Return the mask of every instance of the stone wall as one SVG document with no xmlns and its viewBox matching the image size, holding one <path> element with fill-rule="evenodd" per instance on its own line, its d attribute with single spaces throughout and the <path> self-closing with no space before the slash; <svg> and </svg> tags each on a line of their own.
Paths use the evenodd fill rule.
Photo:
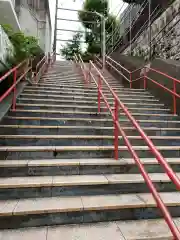
<svg viewBox="0 0 180 240">
<path fill-rule="evenodd" d="M 151 31 L 152 39 L 151 45 L 152 53 L 152 57 L 159 57 L 165 59 L 169 59 L 179 60 L 180 58 L 180 1 L 176 0 L 152 25 Z M 132 45 L 132 55 L 135 56 L 142 57 L 146 60 L 150 59 L 149 58 L 149 33 L 147 28 L 141 35 Z M 130 45 L 123 53 L 126 55 L 130 55 L 131 54 L 130 49 Z"/>
</svg>

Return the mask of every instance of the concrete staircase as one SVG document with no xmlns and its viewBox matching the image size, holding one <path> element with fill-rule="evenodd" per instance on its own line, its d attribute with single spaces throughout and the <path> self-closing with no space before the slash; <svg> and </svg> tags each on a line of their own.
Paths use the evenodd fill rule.
<svg viewBox="0 0 180 240">
<path fill-rule="evenodd" d="M 9 111 L 0 124 L 0 140 L 1 144 L 0 151 L 0 229 L 0 240 L 11 239 L 31 239 L 39 236 L 42 240 L 59 239 L 74 240 L 78 239 L 89 240 L 93 238 L 97 240 L 122 239 L 171 239 L 171 234 L 158 209 L 136 165 L 130 155 L 121 137 L 119 137 L 119 161 L 113 160 L 113 124 L 112 119 L 108 112 L 104 110 L 101 114 L 97 114 L 97 90 L 94 84 L 90 86 L 85 85 L 81 75 L 71 62 L 57 62 L 54 66 L 44 77 L 37 86 L 28 85 L 18 99 L 16 112 Z M 163 154 L 175 172 L 180 176 L 180 122 L 179 117 L 171 115 L 169 111 L 156 99 L 146 91 L 139 89 L 126 89 L 110 75 L 106 72 L 105 77 L 142 127 Z M 175 223 L 180 227 L 180 194 L 176 189 L 148 149 L 144 142 L 122 112 L 119 117 L 120 122 L 145 166 L 174 219 Z M 107 89 L 105 91 L 113 107 L 113 100 Z"/>
</svg>

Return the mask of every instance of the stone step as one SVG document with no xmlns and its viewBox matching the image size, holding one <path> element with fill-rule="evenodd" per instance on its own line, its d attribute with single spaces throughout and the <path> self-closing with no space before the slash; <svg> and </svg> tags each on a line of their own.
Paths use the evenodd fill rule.
<svg viewBox="0 0 180 240">
<path fill-rule="evenodd" d="M 74 85 L 78 86 L 91 87 L 93 86 L 97 88 L 97 86 L 95 82 L 89 83 L 85 81 L 82 77 L 76 78 L 70 78 L 66 77 L 68 78 L 59 79 L 61 80 L 52 78 L 51 79 L 47 79 L 43 80 L 45 79 L 40 80 L 40 83 L 45 83 L 46 85 L 46 83 L 58 85 L 60 84 L 72 86 Z M 118 86 L 118 85 L 119 84 L 115 85 Z"/>
<path fill-rule="evenodd" d="M 98 114 L 95 108 L 94 111 L 88 112 L 79 109 L 74 111 L 66 110 L 59 110 L 56 108 L 53 110 L 46 109 L 46 105 L 42 105 L 44 106 L 44 108 L 39 105 L 34 104 L 33 106 L 28 104 L 27 107 L 24 103 L 24 107 L 21 108 L 23 109 L 17 108 L 15 112 L 11 110 L 9 113 L 9 116 L 28 116 L 57 117 L 64 117 L 64 118 L 68 117 L 75 118 L 73 117 L 82 118 L 80 117 L 87 118 L 91 117 L 94 118 L 100 118 L 113 119 L 108 111 L 103 111 L 99 113 Z M 146 120 L 150 119 L 155 120 L 167 120 L 165 121 L 172 120 L 179 120 L 179 117 L 175 116 L 172 114 L 164 114 L 150 113 L 152 114 L 146 113 L 132 113 L 132 116 L 137 120 Z M 128 122 L 127 116 L 123 113 L 119 113 L 119 119 L 122 120 L 127 120 Z"/>
<path fill-rule="evenodd" d="M 61 84 L 65 84 L 63 85 L 67 84 L 69 87 L 75 85 L 80 85 L 85 87 L 83 88 L 86 88 L 85 84 L 86 84 L 82 78 L 80 77 L 76 78 L 70 77 L 72 78 L 64 78 L 60 79 L 56 78 L 55 80 L 55 78 L 49 79 L 51 78 L 47 79 L 40 80 L 40 83 L 45 83 L 46 85 L 46 83 L 58 85 Z M 90 85 L 89 83 L 90 87 L 92 86 L 96 86 L 94 84 Z"/>
<path fill-rule="evenodd" d="M 53 125 L 55 126 L 47 125 L 16 125 L 0 125 L 0 133 L 8 135 L 17 134 L 21 135 L 25 134 L 30 135 L 30 134 L 39 135 L 70 135 L 75 134 L 84 135 L 82 134 L 91 135 L 103 135 L 101 134 L 109 135 L 113 135 L 114 133 L 114 127 L 86 126 L 80 126 L 76 125 L 72 126 L 65 126 Z M 150 136 L 180 136 L 180 128 L 164 128 L 152 127 L 148 128 L 143 128 L 143 130 Z M 138 131 L 135 128 L 131 127 L 125 127 L 123 128 L 127 135 L 131 135 L 134 136 L 139 135 Z"/>
<path fill-rule="evenodd" d="M 0 146 L 0 158 L 3 160 L 7 159 L 8 160 L 13 160 L 21 159 L 25 160 L 32 159 L 52 159 L 57 158 L 61 159 L 74 158 L 114 158 L 114 146 L 49 146 L 51 145 L 43 146 L 33 146 L 27 145 L 29 146 Z M 166 158 L 175 158 L 180 156 L 180 146 L 166 146 L 160 145 L 162 146 L 156 146 L 157 150 L 161 152 L 162 155 Z M 146 158 L 153 157 L 153 155 L 147 146 L 133 146 L 133 148 L 136 152 L 140 158 Z M 119 146 L 119 158 L 130 158 L 132 157 L 129 151 L 126 146 Z"/>
<path fill-rule="evenodd" d="M 90 89 L 95 91 L 96 90 L 97 92 L 97 86 L 94 84 L 85 84 L 82 80 L 81 84 L 79 81 L 78 84 L 72 84 L 66 81 L 67 82 L 60 82 L 48 81 L 50 82 L 44 81 L 40 81 L 37 85 L 33 85 L 33 86 L 46 87 L 63 88 L 68 89 L 70 88 L 77 89 L 89 90 Z M 125 87 L 120 84 L 116 86 L 115 90 L 120 90 L 124 89 L 125 91 L 142 92 L 142 93 L 147 92 L 143 89 L 135 89 L 123 88 Z M 102 89 L 108 89 L 106 85 L 105 87 L 103 84 Z"/>
<path fill-rule="evenodd" d="M 17 199 L 50 197 L 69 196 L 82 196 L 86 195 L 90 196 L 97 195 L 116 194 L 145 193 L 149 193 L 149 190 L 141 174 L 102 174 L 100 175 L 85 175 L 63 176 L 45 176 L 33 177 L 35 176 L 27 177 L 14 177 L 0 178 L 0 200 L 4 200 Z M 161 173 L 150 173 L 149 176 L 159 192 L 176 192 L 176 186 L 172 183 L 167 174 Z M 180 177 L 180 172 L 176 175 Z"/>
<path fill-rule="evenodd" d="M 62 95 L 64 94 L 59 95 L 53 94 L 28 93 L 23 92 L 20 96 L 23 97 L 27 97 L 41 99 L 41 98 L 52 99 L 61 99 L 66 100 L 64 99 L 76 100 L 80 99 L 85 100 L 93 100 L 97 101 L 97 96 L 92 97 L 90 96 L 78 95 L 68 94 Z M 136 96 L 139 98 L 132 98 L 134 99 L 127 97 L 129 96 L 123 97 L 125 96 L 121 96 L 121 98 L 122 102 L 126 101 L 136 103 L 158 103 L 160 102 L 156 99 L 152 98 L 143 98 Z M 115 99 L 112 97 L 107 97 L 108 101 L 110 100 L 112 101 Z"/>
<path fill-rule="evenodd" d="M 73 90 L 67 91 L 63 89 L 59 90 L 51 90 L 35 89 L 35 88 L 33 89 L 25 88 L 23 92 L 24 93 L 30 93 L 32 94 L 36 93 L 40 93 L 44 94 L 45 93 L 50 94 L 48 93 L 52 94 L 55 93 L 53 94 L 69 95 L 73 95 L 88 96 L 97 97 L 97 92 L 79 92 L 75 90 Z M 151 99 L 155 97 L 149 94 L 144 93 L 139 96 L 139 94 L 135 93 L 121 92 L 117 92 L 117 95 L 120 97 L 132 97 L 134 99 L 141 97 L 143 100 L 144 98 Z M 105 95 L 110 97 L 113 95 L 109 92 L 106 92 Z"/>
<path fill-rule="evenodd" d="M 0 229 L 42 226 L 64 224 L 75 224 L 96 222 L 100 221 L 133 220 L 141 220 L 145 218 L 152 219 L 156 219 L 161 217 L 161 214 L 151 194 L 145 193 L 141 193 L 137 194 L 125 194 L 107 195 L 85 196 L 61 197 L 38 198 L 14 200 L 0 201 Z M 174 217 L 178 217 L 180 213 L 180 194 L 177 192 L 168 192 L 159 194 L 168 208 L 173 218 Z"/>
<path fill-rule="evenodd" d="M 74 125 L 81 126 L 87 126 L 92 125 L 90 126 L 112 127 L 113 123 L 112 119 L 94 118 L 81 118 L 75 117 L 71 118 L 71 117 L 66 118 L 62 117 L 61 118 L 55 117 L 51 117 L 27 116 L 29 117 L 21 116 L 6 116 L 1 123 L 3 126 L 4 124 L 11 125 L 13 124 L 18 125 L 22 125 L 20 124 L 29 125 L 34 125 L 57 126 L 76 126 Z M 137 121 L 143 129 L 144 127 L 149 128 L 155 127 L 158 128 L 179 128 L 180 126 L 180 121 L 173 120 L 169 121 L 165 120 L 154 120 L 150 119 L 152 120 L 137 120 Z M 132 123 L 131 123 L 126 119 L 124 119 L 120 118 L 119 121 L 124 129 L 126 127 L 132 127 Z"/>
<path fill-rule="evenodd" d="M 94 239 L 95 240 L 108 240 L 112 238 L 115 240 L 162 240 L 173 239 L 172 233 L 167 226 L 165 220 L 161 219 L 145 220 L 123 221 L 115 221 L 102 223 L 79 224 L 59 226 L 53 226 L 34 228 L 26 228 L 15 230 L 6 230 L 0 231 L 0 235 L 2 236 L 2 240 L 9 239 L 17 240 L 26 239 L 26 240 L 38 238 L 42 240 L 57 240 L 61 239 L 71 240 L 75 240 L 79 239 L 88 240 Z M 173 218 L 175 224 L 180 228 L 180 218 Z"/>
<path fill-rule="evenodd" d="M 97 85 L 94 83 L 88 84 L 90 83 L 88 83 L 83 80 L 70 80 L 72 81 L 64 80 L 59 81 L 57 80 L 41 80 L 38 84 L 38 85 L 41 84 L 48 84 L 56 86 L 57 86 L 61 85 L 59 86 L 65 85 L 71 87 L 73 86 L 85 88 L 96 88 L 97 90 Z M 117 84 L 116 87 L 119 87 Z"/>
<path fill-rule="evenodd" d="M 73 72 L 67 72 L 67 73 L 63 75 L 61 74 L 55 75 L 53 74 L 49 75 L 51 74 L 47 75 L 44 75 L 42 79 L 44 80 L 49 79 L 57 80 L 70 79 L 82 79 L 82 75 L 78 74 L 74 74 Z"/>
<path fill-rule="evenodd" d="M 60 83 L 56 84 L 52 82 L 53 83 L 51 83 L 40 81 L 37 85 L 33 85 L 33 86 L 42 87 L 49 87 L 62 88 L 62 89 L 66 88 L 81 89 L 85 89 L 89 90 L 87 89 L 97 90 L 97 87 L 94 85 L 87 85 L 87 84 L 85 85 L 83 81 L 81 84 L 81 86 L 79 86 L 75 84 L 68 84 L 67 82 L 65 83 Z M 122 89 L 121 85 L 118 89 Z"/>
<path fill-rule="evenodd" d="M 82 89 L 84 88 L 78 88 L 63 86 L 64 87 L 60 86 L 55 87 L 49 86 L 33 86 L 29 85 L 31 86 L 26 86 L 26 88 L 25 89 L 33 91 L 34 90 L 47 90 L 52 91 L 50 90 L 57 91 L 62 90 L 66 92 L 67 91 L 69 92 L 74 91 L 81 92 L 92 93 L 96 93 L 97 95 L 97 89 L 86 88 Z M 118 93 L 135 94 L 140 94 L 152 96 L 149 92 L 143 91 L 133 91 L 133 89 L 126 89 L 122 88 L 120 89 L 116 89 L 115 92 Z M 110 91 L 108 89 L 104 89 L 103 92 L 105 92 L 109 93 Z"/>
<path fill-rule="evenodd" d="M 17 99 L 17 102 L 22 103 L 39 103 L 44 104 L 42 103 L 51 104 L 55 104 L 69 105 L 73 105 L 77 106 L 78 105 L 80 107 L 85 105 L 85 106 L 90 108 L 91 106 L 95 108 L 97 108 L 97 98 L 95 102 L 95 100 L 73 100 L 54 99 L 50 99 L 42 98 L 40 99 L 24 97 L 21 97 Z M 137 109 L 141 110 L 141 108 L 156 109 L 164 111 L 163 110 L 169 111 L 170 110 L 166 108 L 165 109 L 164 104 L 158 103 L 140 103 L 125 101 L 122 102 L 129 108 L 127 109 L 138 107 Z M 109 102 L 111 106 L 115 104 L 114 103 L 113 100 L 110 100 Z"/>
<path fill-rule="evenodd" d="M 112 146 L 114 142 L 114 136 L 106 135 L 51 135 L 42 135 L 36 134 L 38 135 L 19 135 L 15 134 L 17 135 L 0 135 L 0 142 L 1 146 L 26 146 L 30 145 L 43 146 L 45 145 L 50 146 L 100 146 L 98 145 L 107 146 Z M 149 138 L 156 146 L 160 145 L 167 146 L 180 146 L 180 136 L 149 136 Z M 140 137 L 142 136 L 127 136 L 129 140 L 130 140 L 132 145 L 137 146 L 142 146 L 146 145 L 145 141 Z M 124 141 L 122 137 L 120 135 L 119 137 L 119 146 L 124 145 Z"/>
<path fill-rule="evenodd" d="M 51 110 L 44 108 L 44 109 L 40 107 L 34 105 L 34 108 L 31 107 L 26 109 L 27 108 L 21 109 L 16 109 L 16 111 L 14 111 L 10 110 L 8 115 L 11 116 L 17 116 L 15 117 L 22 116 L 29 116 L 50 117 L 59 117 L 68 118 L 68 117 L 72 118 L 76 117 L 83 118 L 97 118 L 95 119 L 102 118 L 110 118 L 110 116 L 108 112 L 104 112 L 98 113 L 95 111 L 87 112 L 78 110 L 74 111 L 70 111 Z"/>
<path fill-rule="evenodd" d="M 44 108 L 45 109 L 57 110 L 58 109 L 67 111 L 68 110 L 74 111 L 77 110 L 89 111 L 93 111 L 97 112 L 97 107 L 98 109 L 97 102 L 95 106 L 88 105 L 70 104 L 57 104 L 59 103 L 54 104 L 50 104 L 43 102 L 41 104 L 41 99 L 40 101 L 34 100 L 36 101 L 26 101 L 29 103 L 24 103 L 21 99 L 20 103 L 17 103 L 16 105 L 18 109 L 31 109 L 39 107 L 40 109 Z M 131 113 L 149 113 L 147 114 L 153 113 L 151 114 L 155 113 L 157 114 L 170 112 L 170 109 L 160 108 L 154 106 L 154 107 L 149 108 L 144 105 L 143 106 L 142 108 L 133 107 L 132 108 L 130 104 L 130 108 L 129 106 L 128 109 Z M 105 107 L 101 107 L 102 111 L 107 111 L 107 108 Z M 114 109 L 113 105 L 111 103 L 112 109 Z M 129 105 L 127 103 L 126 105 L 127 107 Z M 55 102 L 50 102 L 53 103 Z"/>
<path fill-rule="evenodd" d="M 103 158 L 93 159 L 75 159 L 71 158 L 72 159 L 44 159 L 38 160 L 40 159 L 26 160 L 0 160 L 0 177 L 12 177 L 35 176 L 60 176 L 85 175 L 89 174 L 91 175 L 114 174 L 139 174 L 139 170 L 133 158 L 129 159 L 127 158 L 116 160 L 110 158 L 108 159 Z M 154 158 L 140 158 L 141 162 L 143 163 L 145 168 L 148 173 L 164 173 L 164 169 L 159 165 L 158 161 Z M 180 172 L 180 158 L 165 158 L 171 167 L 175 172 Z"/>
</svg>

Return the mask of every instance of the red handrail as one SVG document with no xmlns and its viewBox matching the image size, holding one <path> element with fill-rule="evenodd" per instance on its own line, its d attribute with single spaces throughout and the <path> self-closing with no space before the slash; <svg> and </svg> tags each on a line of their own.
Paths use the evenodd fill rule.
<svg viewBox="0 0 180 240">
<path fill-rule="evenodd" d="M 115 60 L 110 57 L 106 55 L 106 59 L 108 59 L 109 61 L 105 60 L 107 61 L 105 62 L 111 67 L 119 74 L 129 82 L 130 86 L 131 89 L 132 87 L 132 72 L 130 71 L 119 63 L 115 61 Z M 128 74 L 129 78 L 125 76 L 122 72 L 123 71 L 118 71 L 118 69 L 111 64 L 112 63 L 108 62 L 110 61 L 114 63 L 114 64 L 122 69 Z"/>
<path fill-rule="evenodd" d="M 85 64 L 82 59 L 81 55 L 78 55 L 78 57 L 75 53 L 74 55 L 74 59 L 76 64 L 78 64 L 78 60 L 80 63 L 80 65 L 79 65 L 84 77 L 85 83 L 88 83 L 88 71 L 86 70 L 88 70 Z"/>
<path fill-rule="evenodd" d="M 0 78 L 0 83 L 5 79 L 12 73 L 21 67 L 27 60 L 24 60 L 24 61 L 20 63 L 16 66 L 11 69 L 6 73 L 2 76 Z"/>
<path fill-rule="evenodd" d="M 24 73 L 17 79 L 17 75 L 18 71 L 23 65 L 24 64 L 28 61 L 26 60 L 24 60 L 24 61 L 20 63 L 16 66 L 11 69 L 1 77 L 0 78 L 0 83 L 6 79 L 12 74 L 13 74 L 13 82 L 12 84 L 6 92 L 2 94 L 2 96 L 0 98 L 0 104 L 13 90 L 12 107 L 13 112 L 16 108 L 16 87 L 19 82 L 24 78 L 31 69 L 31 67 L 28 67 Z"/>
<path fill-rule="evenodd" d="M 149 148 L 154 155 L 158 161 L 164 168 L 167 174 L 177 187 L 178 190 L 180 190 L 180 180 L 158 150 L 156 148 L 152 142 L 144 132 L 139 125 L 135 119 L 121 101 L 105 79 L 100 72 L 90 60 L 89 76 L 91 76 L 96 85 L 98 89 L 98 110 L 100 113 L 101 107 L 101 99 L 103 99 L 106 106 L 109 110 L 112 116 L 114 124 L 114 143 L 115 159 L 118 159 L 118 137 L 120 132 L 125 142 L 128 149 L 135 161 L 140 171 L 152 194 L 166 221 L 173 235 L 176 239 L 180 240 L 180 233 L 173 221 L 171 216 L 167 208 L 161 198 L 149 176 L 140 160 L 123 129 L 122 128 L 119 123 L 118 115 L 120 107 L 123 110 L 125 114 L 147 144 Z M 104 95 L 102 86 L 103 82 L 108 87 L 114 98 L 114 112 L 109 103 L 105 95 Z M 98 75 L 98 84 L 92 72 L 94 68 Z"/>
<path fill-rule="evenodd" d="M 0 78 L 0 84 L 3 80 L 4 82 L 12 73 L 13 75 L 13 82 L 12 84 L 7 91 L 0 96 L 0 104 L 13 90 L 12 105 L 12 110 L 15 111 L 16 109 L 16 87 L 20 81 L 24 78 L 25 78 L 29 71 L 32 71 L 32 59 L 30 59 L 30 67 L 26 67 L 28 68 L 18 77 L 17 75 L 18 71 L 23 65 L 24 64 L 28 62 L 28 60 L 24 60 L 24 61 L 20 63 L 16 66 L 11 69 L 6 73 L 2 76 Z M 37 72 L 35 78 L 37 78 L 37 75 L 42 75 L 47 68 L 50 62 L 48 57 L 46 55 L 44 58 L 40 60 L 36 67 Z M 53 53 L 51 58 L 53 59 L 52 65 L 54 62 L 54 56 L 53 58 L 54 53 Z M 37 70 L 41 63 L 42 65 L 39 70 Z M 44 64 L 43 62 L 44 60 Z"/>
<path fill-rule="evenodd" d="M 177 84 L 180 84 L 180 80 L 177 79 L 165 73 L 153 68 L 146 66 L 144 66 L 133 71 L 130 71 L 124 67 L 119 63 L 114 60 L 108 56 L 105 57 L 108 59 L 118 66 L 119 66 L 129 74 L 129 78 L 123 75 L 121 71 L 120 71 L 114 66 L 107 61 L 105 62 L 109 65 L 118 73 L 126 79 L 130 84 L 130 88 L 132 88 L 132 86 L 133 82 L 137 81 L 143 78 L 144 84 L 144 89 L 148 88 L 147 87 L 147 80 L 149 80 L 155 84 L 159 87 L 168 92 L 171 93 L 173 100 L 173 112 L 176 116 L 177 112 L 177 98 L 180 98 L 180 94 L 177 93 Z M 147 76 L 147 69 L 150 71 L 148 72 L 152 71 L 157 73 L 173 81 L 173 90 L 170 89 L 159 83 Z M 139 71 L 142 70 L 144 71 L 143 76 L 140 77 L 133 80 L 133 77 L 132 77 L 135 72 Z"/>
<path fill-rule="evenodd" d="M 35 83 L 37 84 L 39 82 L 40 78 L 47 70 L 49 63 L 49 57 L 50 56 L 46 55 L 37 63 L 36 67 L 35 78 Z"/>
</svg>

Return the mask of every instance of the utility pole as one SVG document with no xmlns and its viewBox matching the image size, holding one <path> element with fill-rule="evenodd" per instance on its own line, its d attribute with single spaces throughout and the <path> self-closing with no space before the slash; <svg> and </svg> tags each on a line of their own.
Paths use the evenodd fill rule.
<svg viewBox="0 0 180 240">
<path fill-rule="evenodd" d="M 56 0 L 55 13 L 55 21 L 54 36 L 54 41 L 53 48 L 53 52 L 57 53 L 57 24 L 58 10 L 58 0 Z M 56 55 L 55 53 L 55 57 L 56 59 Z"/>
<path fill-rule="evenodd" d="M 103 69 L 104 71 L 106 64 L 106 36 L 105 21 L 105 16 L 102 15 L 101 17 L 102 23 L 102 55 Z"/>
<path fill-rule="evenodd" d="M 152 53 L 151 44 L 151 0 L 149 0 L 149 60 L 151 60 Z"/>
<path fill-rule="evenodd" d="M 132 55 L 132 5 L 131 3 L 130 8 L 129 18 L 130 32 L 130 55 Z"/>
<path fill-rule="evenodd" d="M 104 15 L 97 12 L 84 11 L 86 12 L 93 13 L 97 15 L 101 18 L 102 32 L 102 46 L 101 53 L 102 51 L 102 56 L 103 70 L 105 69 L 106 61 L 106 28 L 105 30 L 106 25 L 105 24 L 106 20 Z"/>
</svg>

